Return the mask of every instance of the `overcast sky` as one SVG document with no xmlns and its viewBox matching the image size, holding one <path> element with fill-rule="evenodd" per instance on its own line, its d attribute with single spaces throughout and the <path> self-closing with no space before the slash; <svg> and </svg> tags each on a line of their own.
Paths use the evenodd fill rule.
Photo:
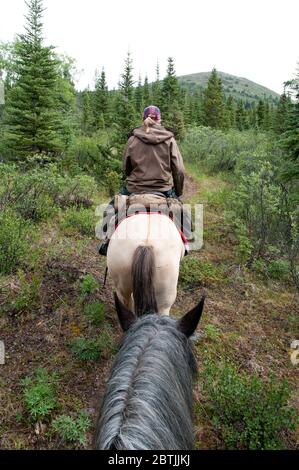
<svg viewBox="0 0 299 470">
<path fill-rule="evenodd" d="M 168 55 L 174 57 L 177 75 L 182 75 L 212 70 L 213 66 L 221 71 L 248 78 L 277 92 L 282 93 L 282 83 L 294 76 L 299 56 L 299 0 L 121 0 L 44 0 L 46 10 L 44 15 L 46 44 L 57 46 L 57 51 L 71 56 L 77 60 L 77 68 L 81 71 L 78 77 L 77 87 L 93 86 L 95 69 L 105 67 L 109 88 L 117 86 L 127 51 L 131 51 L 133 62 L 135 80 L 141 74 L 143 79 L 146 73 L 150 81 L 154 79 L 157 60 L 160 64 L 161 79 L 165 74 Z M 25 0 L 0 0 L 0 41 L 11 41 L 16 34 L 23 31 L 25 9 Z"/>
</svg>

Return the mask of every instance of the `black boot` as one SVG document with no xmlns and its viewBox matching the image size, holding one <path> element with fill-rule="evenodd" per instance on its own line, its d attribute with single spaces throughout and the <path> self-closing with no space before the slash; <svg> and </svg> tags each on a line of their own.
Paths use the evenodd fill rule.
<svg viewBox="0 0 299 470">
<path fill-rule="evenodd" d="M 102 243 L 102 244 L 98 246 L 98 250 L 99 254 L 103 256 L 107 256 L 107 252 L 109 244 L 109 239 L 108 239 L 106 240 Z"/>
</svg>

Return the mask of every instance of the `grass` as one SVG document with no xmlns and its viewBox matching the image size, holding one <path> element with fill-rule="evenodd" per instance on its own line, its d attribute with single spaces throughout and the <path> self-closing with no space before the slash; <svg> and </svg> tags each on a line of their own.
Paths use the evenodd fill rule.
<svg viewBox="0 0 299 470">
<path fill-rule="evenodd" d="M 206 203 L 214 208 L 226 209 L 228 206 L 228 201 L 231 193 L 231 189 L 228 187 L 224 186 L 224 187 L 218 189 L 217 191 L 216 187 L 214 190 L 208 189 L 204 189 L 202 192 L 203 199 L 207 202 Z"/>
<path fill-rule="evenodd" d="M 211 324 L 206 324 L 204 328 L 204 331 L 206 335 L 209 340 L 213 341 L 218 339 L 220 335 L 220 331 L 219 330 L 215 325 Z"/>
</svg>

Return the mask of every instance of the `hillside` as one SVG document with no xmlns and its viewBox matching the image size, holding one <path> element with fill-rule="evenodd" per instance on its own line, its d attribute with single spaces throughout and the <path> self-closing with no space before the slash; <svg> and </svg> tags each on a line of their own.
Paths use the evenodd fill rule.
<svg viewBox="0 0 299 470">
<path fill-rule="evenodd" d="M 247 79 L 222 72 L 217 71 L 222 81 L 224 92 L 226 96 L 230 95 L 237 99 L 241 99 L 250 101 L 255 101 L 266 98 L 271 102 L 276 103 L 280 96 L 275 92 L 265 87 Z M 202 72 L 178 77 L 181 84 L 185 87 L 192 90 L 197 88 L 202 89 L 206 87 L 210 73 L 211 72 Z"/>
</svg>

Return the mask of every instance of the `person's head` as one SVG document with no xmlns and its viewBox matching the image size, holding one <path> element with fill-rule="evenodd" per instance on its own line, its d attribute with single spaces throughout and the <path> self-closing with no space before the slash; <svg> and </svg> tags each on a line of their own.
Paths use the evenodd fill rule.
<svg viewBox="0 0 299 470">
<path fill-rule="evenodd" d="M 151 126 L 155 124 L 160 124 L 161 120 L 161 113 L 159 108 L 153 105 L 150 105 L 144 109 L 143 116 L 143 121 L 147 134 L 149 131 Z"/>
</svg>

